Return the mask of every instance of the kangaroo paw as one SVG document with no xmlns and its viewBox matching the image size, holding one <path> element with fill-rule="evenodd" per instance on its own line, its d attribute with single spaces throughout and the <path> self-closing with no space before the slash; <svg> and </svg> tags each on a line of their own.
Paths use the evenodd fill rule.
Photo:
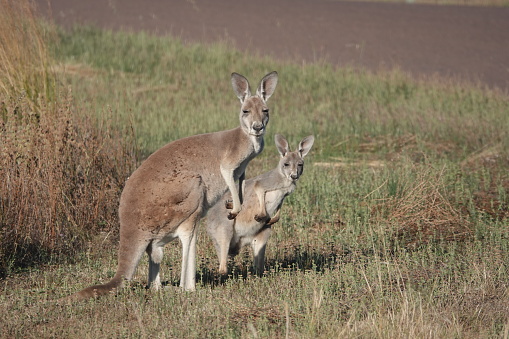
<svg viewBox="0 0 509 339">
<path fill-rule="evenodd" d="M 254 219 L 258 222 L 265 222 L 270 218 L 266 215 L 262 215 L 256 214 L 258 215 L 255 215 Z"/>
<path fill-rule="evenodd" d="M 225 208 L 228 209 L 233 209 L 233 201 L 231 200 L 226 200 L 225 203 Z"/>
<path fill-rule="evenodd" d="M 228 217 L 229 220 L 231 220 L 235 219 L 238 214 L 239 213 L 235 213 L 229 212 L 227 217 Z"/>
</svg>

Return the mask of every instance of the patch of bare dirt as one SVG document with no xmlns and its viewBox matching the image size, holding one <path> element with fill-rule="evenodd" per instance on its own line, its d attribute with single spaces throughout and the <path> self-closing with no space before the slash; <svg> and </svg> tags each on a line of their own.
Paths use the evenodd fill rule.
<svg viewBox="0 0 509 339">
<path fill-rule="evenodd" d="M 146 31 L 161 34 L 170 34 L 180 38 L 185 42 L 205 42 L 228 41 L 241 50 L 307 63 L 322 60 L 338 66 L 350 66 L 368 69 L 374 71 L 397 67 L 418 77 L 435 75 L 480 83 L 507 91 L 509 86 L 509 8 L 418 5 L 401 3 L 329 1 L 325 0 L 268 0 L 252 1 L 222 0 L 172 1 L 160 0 L 143 1 L 132 0 L 35 0 L 41 13 L 52 17 L 57 23 L 69 28 L 80 22 L 114 30 Z"/>
</svg>

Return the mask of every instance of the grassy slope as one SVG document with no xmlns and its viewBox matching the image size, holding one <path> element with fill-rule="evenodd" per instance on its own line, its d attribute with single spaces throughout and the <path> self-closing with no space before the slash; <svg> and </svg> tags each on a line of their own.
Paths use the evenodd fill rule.
<svg viewBox="0 0 509 339">
<path fill-rule="evenodd" d="M 267 250 L 268 275 L 260 279 L 249 276 L 250 257 L 247 251 L 230 263 L 232 278 L 219 282 L 213 246 L 203 233 L 198 245 L 198 289 L 196 293 L 165 292 L 157 295 L 139 288 L 146 275 L 146 262 L 142 262 L 133 286 L 119 295 L 71 306 L 57 306 L 37 301 L 59 297 L 112 276 L 115 268 L 116 241 L 103 234 L 90 244 L 90 250 L 79 255 L 76 265 L 49 266 L 5 280 L 1 298 L 2 317 L 0 327 L 7 336 L 160 337 L 338 337 L 471 337 L 507 335 L 509 312 L 506 292 L 509 256 L 506 228 L 509 196 L 507 140 L 509 98 L 499 93 L 437 80 L 417 83 L 397 71 L 374 75 L 317 64 L 300 66 L 235 52 L 225 46 L 185 46 L 175 40 L 144 35 L 114 34 L 93 29 L 80 29 L 64 35 L 56 52 L 82 114 L 110 115 L 121 124 L 133 121 L 140 145 L 146 155 L 171 140 L 188 135 L 236 127 L 238 103 L 231 90 L 229 75 L 233 70 L 247 76 L 255 87 L 260 77 L 272 69 L 280 72 L 280 82 L 270 102 L 271 114 L 265 152 L 248 168 L 250 177 L 277 164 L 273 135 L 278 132 L 288 137 L 292 146 L 304 136 L 313 133 L 317 139 L 296 192 L 288 199 Z M 163 277 L 171 286 L 178 283 L 180 252 L 177 242 L 167 246 Z"/>
</svg>

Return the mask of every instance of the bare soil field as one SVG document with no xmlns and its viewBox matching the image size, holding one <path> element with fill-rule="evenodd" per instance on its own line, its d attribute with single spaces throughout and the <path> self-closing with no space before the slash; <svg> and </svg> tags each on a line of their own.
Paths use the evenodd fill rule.
<svg viewBox="0 0 509 339">
<path fill-rule="evenodd" d="M 143 30 L 158 34 L 169 34 L 179 37 L 186 42 L 202 42 L 227 41 L 239 49 L 305 63 L 322 60 L 341 66 L 360 67 L 375 71 L 397 67 L 416 76 L 436 75 L 485 84 L 492 88 L 497 87 L 505 91 L 509 88 L 509 8 L 421 5 L 397 3 L 379 3 L 314 0 L 271 0 L 249 1 L 225 0 L 186 0 L 176 1 L 154 0 L 147 1 L 121 0 L 36 0 L 40 11 L 46 15 L 51 15 L 56 22 L 66 27 L 79 23 L 91 24 L 110 29 Z"/>
</svg>

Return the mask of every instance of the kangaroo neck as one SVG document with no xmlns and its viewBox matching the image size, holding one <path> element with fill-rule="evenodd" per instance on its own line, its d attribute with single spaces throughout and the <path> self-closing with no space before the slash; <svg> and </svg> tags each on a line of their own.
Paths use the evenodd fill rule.
<svg viewBox="0 0 509 339">
<path fill-rule="evenodd" d="M 263 151 L 264 145 L 264 140 L 263 135 L 259 136 L 249 135 L 249 137 L 252 143 L 254 150 L 255 154 L 259 154 Z"/>
<path fill-rule="evenodd" d="M 253 148 L 255 154 L 253 155 L 257 155 L 259 154 L 263 151 L 264 145 L 264 134 L 258 135 L 251 134 L 249 128 L 242 123 L 242 120 L 241 122 L 240 131 L 248 138 Z"/>
</svg>

